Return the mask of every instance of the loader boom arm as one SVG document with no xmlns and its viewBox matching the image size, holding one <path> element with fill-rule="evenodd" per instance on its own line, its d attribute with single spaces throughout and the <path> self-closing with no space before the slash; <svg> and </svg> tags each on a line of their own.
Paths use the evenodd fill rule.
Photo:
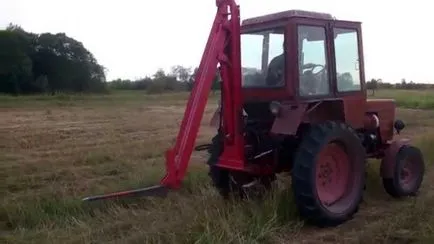
<svg viewBox="0 0 434 244">
<path fill-rule="evenodd" d="M 123 197 L 144 196 L 165 196 L 170 188 L 174 189 L 179 188 L 185 175 L 198 133 L 212 83 L 217 71 L 217 65 L 220 64 L 220 72 L 222 79 L 222 111 L 223 125 L 221 129 L 225 136 L 225 149 L 219 163 L 220 167 L 243 169 L 243 143 L 240 131 L 241 97 L 240 29 L 239 9 L 234 0 L 216 0 L 217 11 L 195 79 L 192 91 L 189 98 L 175 145 L 166 152 L 166 174 L 159 185 L 149 187 L 94 196 L 83 198 L 83 201 L 91 201 Z"/>
<path fill-rule="evenodd" d="M 240 20 L 239 9 L 234 0 L 216 0 L 217 11 L 208 39 L 195 79 L 192 91 L 188 101 L 175 146 L 166 152 L 166 175 L 161 181 L 161 185 L 171 188 L 179 188 L 185 175 L 198 133 L 204 111 L 215 75 L 217 71 L 217 65 L 220 64 L 220 71 L 222 79 L 222 90 L 223 130 L 226 137 L 226 142 L 235 149 L 230 151 L 236 151 L 241 148 L 241 140 L 238 131 L 239 116 L 241 109 L 241 75 L 240 50 Z"/>
</svg>

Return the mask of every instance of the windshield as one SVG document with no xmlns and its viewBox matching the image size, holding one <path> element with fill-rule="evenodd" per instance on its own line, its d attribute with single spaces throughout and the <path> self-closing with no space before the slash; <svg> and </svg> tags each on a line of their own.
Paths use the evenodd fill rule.
<svg viewBox="0 0 434 244">
<path fill-rule="evenodd" d="M 284 33 L 283 29 L 274 29 L 252 33 L 241 34 L 241 53 L 242 75 L 242 87 L 277 87 L 284 86 L 285 82 L 284 67 Z"/>
</svg>

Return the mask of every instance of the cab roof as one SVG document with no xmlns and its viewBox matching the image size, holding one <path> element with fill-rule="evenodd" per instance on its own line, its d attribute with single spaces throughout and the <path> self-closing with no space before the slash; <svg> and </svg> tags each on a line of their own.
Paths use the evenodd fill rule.
<svg viewBox="0 0 434 244">
<path fill-rule="evenodd" d="M 318 12 L 309 11 L 301 10 L 293 9 L 295 10 L 289 10 L 270 14 L 246 19 L 242 21 L 242 25 L 247 25 L 262 24 L 264 23 L 276 21 L 288 19 L 294 17 L 311 18 L 318 19 L 331 20 L 335 19 L 331 14 Z"/>
</svg>

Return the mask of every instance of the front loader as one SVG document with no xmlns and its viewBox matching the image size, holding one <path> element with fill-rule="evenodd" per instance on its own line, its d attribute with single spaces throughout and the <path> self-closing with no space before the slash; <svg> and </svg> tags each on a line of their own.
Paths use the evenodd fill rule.
<svg viewBox="0 0 434 244">
<path fill-rule="evenodd" d="M 207 148 L 209 153 L 208 163 L 212 182 L 223 197 L 238 196 L 245 197 L 259 189 L 270 189 L 278 173 L 290 172 L 295 201 L 301 216 L 316 226 L 336 226 L 350 219 L 358 210 L 364 193 L 367 159 L 381 159 L 381 175 L 386 192 L 397 198 L 416 194 L 422 182 L 425 170 L 423 154 L 405 138 L 393 139 L 406 125 L 395 117 L 396 104 L 393 99 L 367 99 L 365 83 L 361 22 L 338 20 L 329 14 L 296 10 L 290 10 L 240 21 L 240 9 L 234 0 L 216 0 L 217 11 L 187 105 L 175 145 L 166 152 L 166 174 L 158 186 L 85 198 L 85 201 L 132 196 L 166 195 L 169 190 L 181 187 L 196 140 L 213 79 L 218 69 L 221 79 L 221 97 L 218 108 L 210 122 L 216 129 L 216 134 Z"/>
</svg>

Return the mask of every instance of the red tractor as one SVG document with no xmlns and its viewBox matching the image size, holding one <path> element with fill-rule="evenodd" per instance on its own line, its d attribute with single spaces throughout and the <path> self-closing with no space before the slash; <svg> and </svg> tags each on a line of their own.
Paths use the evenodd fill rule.
<svg viewBox="0 0 434 244">
<path fill-rule="evenodd" d="M 244 20 L 240 25 L 239 6 L 232 0 L 217 0 L 217 12 L 186 109 L 176 144 L 166 154 L 166 175 L 158 186 L 86 198 L 87 201 L 123 196 L 166 194 L 168 189 L 180 188 L 193 150 L 213 79 L 218 68 L 221 79 L 221 97 L 219 108 L 212 119 L 212 123 L 217 129 L 216 134 L 208 148 L 210 156 L 208 161 L 212 182 L 223 196 L 227 197 L 233 194 L 244 196 L 258 186 L 265 190 L 272 185 L 277 173 L 290 172 L 295 199 L 300 215 L 311 223 L 320 226 L 335 226 L 351 218 L 357 211 L 363 196 L 365 184 L 367 158 L 381 159 L 381 175 L 386 192 L 395 197 L 402 197 L 416 194 L 422 182 L 425 169 L 423 157 L 419 149 L 413 146 L 405 139 L 394 139 L 394 134 L 404 129 L 404 122 L 395 119 L 395 101 L 388 99 L 367 99 L 365 82 L 361 22 L 337 20 L 329 14 L 292 10 Z"/>
</svg>

